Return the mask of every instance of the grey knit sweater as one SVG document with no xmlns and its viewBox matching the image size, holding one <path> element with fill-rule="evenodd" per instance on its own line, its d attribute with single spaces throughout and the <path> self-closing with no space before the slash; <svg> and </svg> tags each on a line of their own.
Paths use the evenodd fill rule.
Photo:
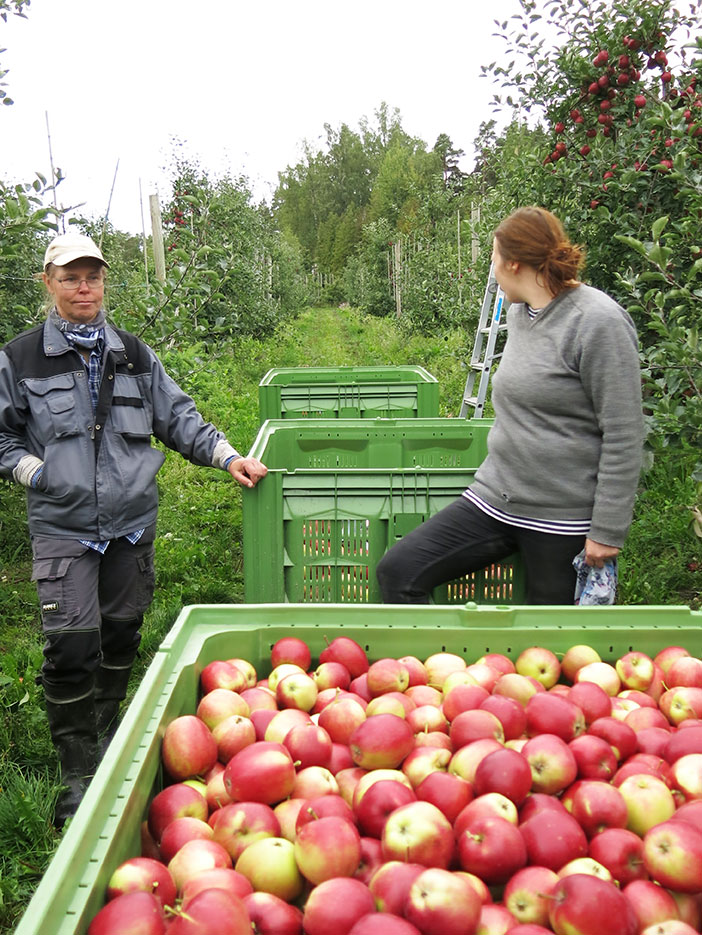
<svg viewBox="0 0 702 935">
<path fill-rule="evenodd" d="M 622 545 L 630 524 L 641 463 L 644 433 L 637 337 L 631 317 L 612 299 L 598 290 L 582 284 L 561 293 L 531 321 L 523 303 L 512 305 L 507 313 L 508 335 L 503 356 L 493 380 L 492 398 L 496 419 L 488 438 L 488 457 L 478 470 L 470 488 L 491 505 L 518 516 L 550 520 L 591 519 L 589 538 L 617 548 Z"/>
</svg>

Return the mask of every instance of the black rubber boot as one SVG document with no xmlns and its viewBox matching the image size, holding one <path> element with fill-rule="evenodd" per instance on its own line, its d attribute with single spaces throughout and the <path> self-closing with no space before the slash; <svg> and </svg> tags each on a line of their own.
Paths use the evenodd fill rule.
<svg viewBox="0 0 702 935">
<path fill-rule="evenodd" d="M 59 830 L 75 813 L 97 766 L 97 737 L 94 699 L 92 694 L 78 700 L 61 703 L 45 700 L 48 720 L 53 742 L 59 757 L 63 789 L 56 806 L 54 824 Z"/>
<path fill-rule="evenodd" d="M 120 703 L 126 696 L 131 666 L 110 667 L 103 663 L 96 673 L 95 694 L 96 721 L 98 741 L 98 762 L 102 759 L 119 725 L 119 715 Z"/>
</svg>

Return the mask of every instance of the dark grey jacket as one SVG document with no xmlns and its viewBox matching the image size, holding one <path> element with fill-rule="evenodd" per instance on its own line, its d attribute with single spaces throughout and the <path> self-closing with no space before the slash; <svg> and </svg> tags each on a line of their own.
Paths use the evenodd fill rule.
<svg viewBox="0 0 702 935">
<path fill-rule="evenodd" d="M 222 433 L 200 416 L 193 401 L 167 374 L 152 349 L 128 332 L 106 325 L 101 386 L 97 411 L 93 413 L 85 365 L 50 319 L 13 339 L 0 352 L 0 473 L 27 485 L 28 519 L 31 534 L 107 541 L 152 524 L 157 514 L 158 496 L 155 478 L 165 455 L 150 444 L 153 436 L 195 464 L 223 468 L 225 460 L 235 452 Z M 33 475 L 44 464 L 36 489 L 30 485 Z"/>
</svg>

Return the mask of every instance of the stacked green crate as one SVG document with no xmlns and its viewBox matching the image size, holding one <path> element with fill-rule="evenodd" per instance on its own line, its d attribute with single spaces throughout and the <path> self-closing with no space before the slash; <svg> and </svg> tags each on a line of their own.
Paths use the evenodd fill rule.
<svg viewBox="0 0 702 935">
<path fill-rule="evenodd" d="M 339 418 L 399 418 L 434 417 L 439 415 L 439 388 L 437 379 L 420 366 L 393 366 L 361 367 L 348 366 L 332 368 L 278 368 L 270 370 L 259 383 L 259 409 L 261 422 L 270 419 Z"/>
<path fill-rule="evenodd" d="M 487 454 L 487 436 L 492 420 L 417 419 L 393 420 L 269 420 L 261 428 L 250 454 L 262 459 L 270 471 L 265 479 L 243 495 L 244 590 L 246 602 L 375 603 L 382 601 L 374 572 L 379 560 L 397 540 L 461 495 Z M 526 594 L 521 559 L 512 557 L 436 589 L 432 599 L 437 603 L 520 603 Z"/>
</svg>

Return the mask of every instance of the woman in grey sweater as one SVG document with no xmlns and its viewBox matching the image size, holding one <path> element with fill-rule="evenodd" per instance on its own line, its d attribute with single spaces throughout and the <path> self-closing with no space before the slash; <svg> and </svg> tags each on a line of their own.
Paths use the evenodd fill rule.
<svg viewBox="0 0 702 935">
<path fill-rule="evenodd" d="M 387 603 L 426 603 L 433 588 L 519 552 L 526 567 L 528 604 L 573 604 L 576 578 L 572 559 L 584 549 L 586 564 L 598 567 L 617 556 L 630 525 L 640 468 L 644 434 L 637 336 L 631 317 L 612 298 L 576 279 L 584 261 L 582 249 L 570 242 L 559 220 L 544 208 L 530 207 L 516 210 L 494 231 L 493 256 L 495 276 L 510 304 L 506 347 L 493 381 L 494 424 L 488 436 L 488 456 L 461 497 L 399 541 L 378 564 L 377 573 L 384 599 Z"/>
</svg>

